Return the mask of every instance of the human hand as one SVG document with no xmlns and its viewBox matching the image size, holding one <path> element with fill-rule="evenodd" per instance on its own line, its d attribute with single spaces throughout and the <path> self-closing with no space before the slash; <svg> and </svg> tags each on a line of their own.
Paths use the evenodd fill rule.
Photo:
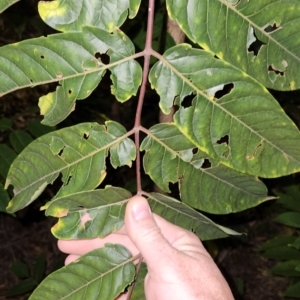
<svg viewBox="0 0 300 300">
<path fill-rule="evenodd" d="M 66 264 L 70 263 L 82 255 L 96 248 L 102 247 L 107 243 L 118 243 L 123 245 L 130 250 L 134 256 L 140 253 L 147 265 L 148 273 L 145 278 L 145 294 L 147 300 L 178 300 L 187 299 L 191 300 L 195 299 L 212 300 L 230 300 L 234 299 L 226 281 L 211 257 L 205 249 L 197 236 L 188 231 L 170 223 L 156 214 L 151 213 L 150 208 L 146 199 L 140 196 L 135 196 L 129 200 L 126 208 L 125 219 L 125 224 L 119 232 L 113 233 L 102 239 L 62 241 L 58 241 L 58 245 L 61 251 L 71 254 L 66 258 Z M 126 294 L 122 294 L 117 300 L 126 300 Z"/>
</svg>

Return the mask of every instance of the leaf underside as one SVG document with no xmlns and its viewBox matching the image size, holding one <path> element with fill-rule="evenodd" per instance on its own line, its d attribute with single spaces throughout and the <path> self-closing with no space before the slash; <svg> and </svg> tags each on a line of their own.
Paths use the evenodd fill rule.
<svg viewBox="0 0 300 300">
<path fill-rule="evenodd" d="M 167 6 L 170 17 L 177 20 L 185 34 L 194 42 L 199 44 L 203 48 L 212 52 L 222 59 L 236 66 L 253 77 L 267 87 L 279 90 L 292 90 L 300 88 L 300 79 L 298 75 L 300 64 L 300 50 L 299 46 L 300 40 L 299 31 L 300 21 L 299 17 L 300 13 L 299 1 L 295 0 L 280 1 L 276 0 L 238 0 L 234 1 L 218 0 L 203 1 L 195 0 L 167 0 Z"/>
<path fill-rule="evenodd" d="M 243 174 L 224 166 L 210 158 L 208 155 L 199 150 L 194 155 L 193 151 L 197 148 L 177 128 L 174 124 L 162 124 L 154 125 L 150 130 L 150 133 L 141 144 L 141 150 L 145 150 L 144 161 L 144 167 L 146 172 L 159 187 L 169 193 L 168 182 L 174 183 L 179 182 L 179 187 L 182 201 L 187 204 L 195 208 L 211 213 L 228 213 L 240 211 L 255 206 L 264 201 L 270 199 L 267 195 L 267 188 L 255 177 Z M 206 167 L 204 164 L 209 161 L 212 166 Z"/>
<path fill-rule="evenodd" d="M 54 236 L 60 239 L 89 239 L 98 237 L 102 238 L 112 232 L 120 229 L 124 223 L 124 218 L 125 208 L 129 198 L 133 195 L 124 189 L 113 187 L 105 187 L 107 188 L 97 190 L 80 192 L 62 197 L 55 198 L 44 206 L 43 209 L 46 209 L 46 215 L 59 218 L 58 222 L 51 230 Z M 83 223 L 82 220 L 83 216 L 88 220 Z"/>
<path fill-rule="evenodd" d="M 21 88 L 30 87 L 51 82 L 59 82 L 56 91 L 40 98 L 39 106 L 45 118 L 42 123 L 53 126 L 65 119 L 74 108 L 76 100 L 86 99 L 96 87 L 108 68 L 111 72 L 112 92 L 120 102 L 126 101 L 136 94 L 141 81 L 141 66 L 129 57 L 135 53 L 134 44 L 119 30 L 112 34 L 94 27 L 84 27 L 82 32 L 75 32 L 58 34 L 32 39 L 9 45 L 0 48 L 0 96 Z M 101 54 L 108 54 L 110 64 L 106 65 L 101 61 Z M 122 59 L 123 63 L 116 63 Z"/>
<path fill-rule="evenodd" d="M 131 261 L 131 254 L 127 249 L 120 245 L 106 244 L 104 248 L 97 249 L 82 256 L 76 261 L 49 275 L 37 288 L 29 298 L 31 300 L 39 300 L 43 299 L 52 300 L 68 299 L 77 300 L 87 299 L 92 300 L 114 300 L 118 295 L 124 291 L 127 286 L 133 282 L 135 273 L 135 269 L 134 265 Z"/>
<path fill-rule="evenodd" d="M 66 1 L 62 0 L 57 0 L 55 1 L 40 1 L 38 5 L 39 13 L 43 21 L 51 27 L 59 31 L 66 32 L 77 31 L 81 31 L 83 26 L 95 26 L 108 32 L 112 32 L 121 26 L 127 18 L 129 12 L 129 18 L 134 18 L 138 11 L 141 0 L 112 0 L 108 1 L 104 0 L 97 1 L 85 0 L 70 0 Z"/>
<path fill-rule="evenodd" d="M 49 183 L 51 184 L 62 174 L 61 180 L 63 184 L 56 197 L 60 197 L 72 193 L 94 189 L 102 182 L 105 177 L 106 164 L 105 160 L 110 149 L 110 160 L 113 167 L 116 168 L 123 165 L 130 165 L 135 158 L 136 150 L 133 141 L 127 138 L 125 128 L 116 122 L 108 121 L 105 126 L 94 123 L 84 123 L 49 133 L 33 141 L 15 160 L 10 168 L 6 182 L 6 188 L 11 184 L 14 188 L 14 197 L 11 201 L 7 209 L 9 212 L 13 212 L 26 206 L 36 199 L 43 191 Z"/>
<path fill-rule="evenodd" d="M 90 239 L 98 237 L 102 238 L 113 232 L 117 231 L 123 226 L 125 209 L 128 200 L 132 195 L 127 191 L 120 188 L 107 186 L 105 189 L 99 189 L 91 191 L 85 191 L 72 194 L 62 197 L 55 198 L 43 207 L 46 211 L 46 215 L 59 218 L 58 222 L 52 229 L 52 233 L 59 239 Z M 181 202 L 173 198 L 155 193 L 152 193 L 148 195 L 148 200 L 152 211 L 174 224 L 196 233 L 202 240 L 206 240 L 225 237 L 229 235 L 237 235 L 238 233 L 232 230 L 219 225 L 214 222 L 200 213 L 185 205 Z"/>
<path fill-rule="evenodd" d="M 220 161 L 225 165 L 240 172 L 267 178 L 272 178 L 290 174 L 300 170 L 300 134 L 297 128 L 280 107 L 278 103 L 264 87 L 246 74 L 225 62 L 217 59 L 211 54 L 205 51 L 191 48 L 189 44 L 182 44 L 167 50 L 164 56 L 165 59 L 155 64 L 150 73 L 149 78 L 152 86 L 160 96 L 160 106 L 166 114 L 174 103 L 180 107 L 174 117 L 175 124 L 180 130 L 193 144 L 213 158 Z M 185 105 L 184 99 L 192 93 L 194 97 L 190 105 Z M 217 91 L 222 91 L 224 95 L 218 96 Z"/>
</svg>

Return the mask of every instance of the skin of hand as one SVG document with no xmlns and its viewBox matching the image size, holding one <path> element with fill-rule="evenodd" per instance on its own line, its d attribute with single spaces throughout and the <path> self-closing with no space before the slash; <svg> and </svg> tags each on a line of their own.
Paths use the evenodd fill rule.
<svg viewBox="0 0 300 300">
<path fill-rule="evenodd" d="M 151 212 L 147 200 L 140 196 L 134 196 L 129 201 L 126 208 L 125 219 L 125 225 L 117 232 L 113 233 L 102 239 L 58 241 L 58 246 L 61 251 L 70 254 L 66 260 L 66 264 L 75 260 L 80 256 L 96 248 L 102 247 L 107 243 L 117 243 L 122 244 L 131 251 L 132 255 L 136 255 L 140 252 L 147 265 L 148 273 L 145 278 L 144 288 L 147 300 L 180 300 L 184 299 L 195 300 L 230 300 L 234 299 L 227 283 L 220 271 L 196 235 L 191 232 L 170 223 L 161 217 Z M 127 299 L 126 294 L 122 294 L 117 300 L 123 300 Z"/>
</svg>

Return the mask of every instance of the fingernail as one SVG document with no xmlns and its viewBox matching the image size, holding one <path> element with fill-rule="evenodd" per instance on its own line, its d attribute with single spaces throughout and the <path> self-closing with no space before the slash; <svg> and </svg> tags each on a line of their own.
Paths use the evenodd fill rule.
<svg viewBox="0 0 300 300">
<path fill-rule="evenodd" d="M 140 220 L 144 219 L 150 216 L 151 212 L 150 208 L 146 200 L 144 201 L 140 201 L 133 205 L 132 211 L 132 215 L 133 219 L 137 221 Z"/>
</svg>

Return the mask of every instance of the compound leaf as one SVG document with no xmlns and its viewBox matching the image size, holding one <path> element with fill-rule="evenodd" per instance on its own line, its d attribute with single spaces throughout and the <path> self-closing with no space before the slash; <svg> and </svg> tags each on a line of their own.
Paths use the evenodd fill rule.
<svg viewBox="0 0 300 300">
<path fill-rule="evenodd" d="M 144 167 L 146 172 L 160 188 L 169 193 L 168 182 L 174 183 L 179 182 L 181 198 L 183 202 L 195 208 L 211 213 L 228 213 L 240 211 L 255 206 L 264 201 L 270 199 L 267 195 L 267 189 L 257 178 L 247 175 L 239 173 L 216 162 L 200 151 L 193 155 L 193 151 L 196 147 L 180 132 L 174 124 L 159 124 L 152 127 L 148 136 L 144 140 L 141 145 L 141 150 L 145 150 L 144 161 Z M 211 167 L 205 167 L 205 163 L 210 161 Z"/>
<path fill-rule="evenodd" d="M 127 18 L 129 11 L 129 17 L 134 18 L 138 11 L 141 0 L 109 0 L 111 1 L 103 0 L 98 1 L 92 0 L 70 0 L 66 1 L 62 0 L 57 0 L 53 1 L 40 1 L 38 7 L 39 13 L 43 21 L 56 30 L 64 32 L 81 31 L 84 26 L 94 26 L 102 29 L 108 32 L 111 32 L 120 27 Z"/>
<path fill-rule="evenodd" d="M 75 101 L 88 97 L 96 87 L 108 68 L 111 72 L 111 78 L 113 83 L 112 90 L 117 99 L 122 102 L 127 101 L 131 96 L 135 95 L 141 82 L 141 66 L 131 58 L 135 51 L 133 43 L 119 30 L 112 34 L 94 27 L 84 27 L 82 32 L 76 32 L 57 34 L 24 41 L 6 46 L 0 47 L 0 96 L 17 89 L 58 81 L 59 83 L 56 91 L 41 98 L 39 104 L 42 114 L 45 115 L 44 124 L 52 126 L 60 122 L 74 109 Z M 101 54 L 109 56 L 109 64 L 105 65 L 101 60 Z"/>
<path fill-rule="evenodd" d="M 7 208 L 8 212 L 13 212 L 27 206 L 41 194 L 48 184 L 53 183 L 61 173 L 63 185 L 57 194 L 57 198 L 72 193 L 93 189 L 99 185 L 105 177 L 105 173 L 106 165 L 105 160 L 108 154 L 108 150 L 113 147 L 112 157 L 114 157 L 114 167 L 126 164 L 130 166 L 132 160 L 135 156 L 135 146 L 133 142 L 126 137 L 129 135 L 122 126 L 112 121 L 108 121 L 105 126 L 94 123 L 84 123 L 49 133 L 33 141 L 15 160 L 11 166 L 8 175 L 6 183 L 6 188 L 11 184 L 14 188 L 14 197 L 9 204 Z M 126 144 L 126 147 L 121 145 Z"/>
<path fill-rule="evenodd" d="M 156 89 L 161 98 L 160 106 L 166 114 L 174 103 L 180 107 L 174 117 L 176 125 L 184 135 L 200 149 L 213 158 L 217 159 L 227 166 L 241 172 L 268 178 L 278 177 L 300 171 L 300 132 L 280 107 L 278 103 L 264 87 L 246 74 L 225 62 L 217 59 L 211 54 L 205 51 L 191 48 L 189 44 L 182 44 L 168 50 L 162 59 L 152 69 L 149 75 L 152 87 Z M 192 94 L 196 94 L 191 105 L 184 103 L 185 97 Z M 219 96 L 218 91 L 224 93 Z"/>
<path fill-rule="evenodd" d="M 197 43 L 204 49 L 212 51 L 220 58 L 234 65 L 255 78 L 264 85 L 270 88 L 282 90 L 300 89 L 300 80 L 298 74 L 300 66 L 299 30 L 300 24 L 300 8 L 298 0 L 287 0 L 283 1 L 273 0 L 262 1 L 258 0 L 238 0 L 234 1 L 228 0 L 212 0 L 208 1 L 196 0 L 167 0 L 167 7 L 171 18 L 177 20 L 183 30 L 191 40 Z"/>
<path fill-rule="evenodd" d="M 80 192 L 61 197 L 56 197 L 42 208 L 46 210 L 46 215 L 59 218 L 58 223 L 52 228 L 52 232 L 58 239 L 88 239 L 105 236 L 120 229 L 124 223 L 124 218 L 125 208 L 129 198 L 133 195 L 124 189 L 109 186 L 104 189 Z M 203 240 L 225 237 L 229 235 L 234 235 L 239 234 L 234 231 L 219 225 L 215 223 L 208 218 L 173 198 L 155 193 L 147 194 L 150 207 L 153 212 L 160 215 L 169 221 L 188 230 L 192 230 Z"/>
<path fill-rule="evenodd" d="M 135 269 L 130 252 L 121 245 L 106 244 L 104 248 L 97 249 L 86 254 L 74 262 L 49 275 L 37 288 L 30 297 L 29 300 L 36 300 L 45 299 L 49 300 L 72 299 L 76 300 L 83 299 L 93 299 L 98 300 L 102 299 L 113 300 L 124 291 L 127 286 L 133 282 L 135 273 Z"/>
<path fill-rule="evenodd" d="M 42 209 L 46 209 L 46 215 L 59 218 L 58 222 L 51 230 L 54 236 L 60 239 L 85 239 L 99 237 L 104 237 L 110 233 L 118 230 L 124 225 L 124 216 L 125 208 L 129 198 L 132 196 L 131 193 L 123 189 L 115 187 L 105 187 L 107 188 L 97 190 L 80 192 L 62 197 L 56 198 L 46 204 Z"/>
</svg>

